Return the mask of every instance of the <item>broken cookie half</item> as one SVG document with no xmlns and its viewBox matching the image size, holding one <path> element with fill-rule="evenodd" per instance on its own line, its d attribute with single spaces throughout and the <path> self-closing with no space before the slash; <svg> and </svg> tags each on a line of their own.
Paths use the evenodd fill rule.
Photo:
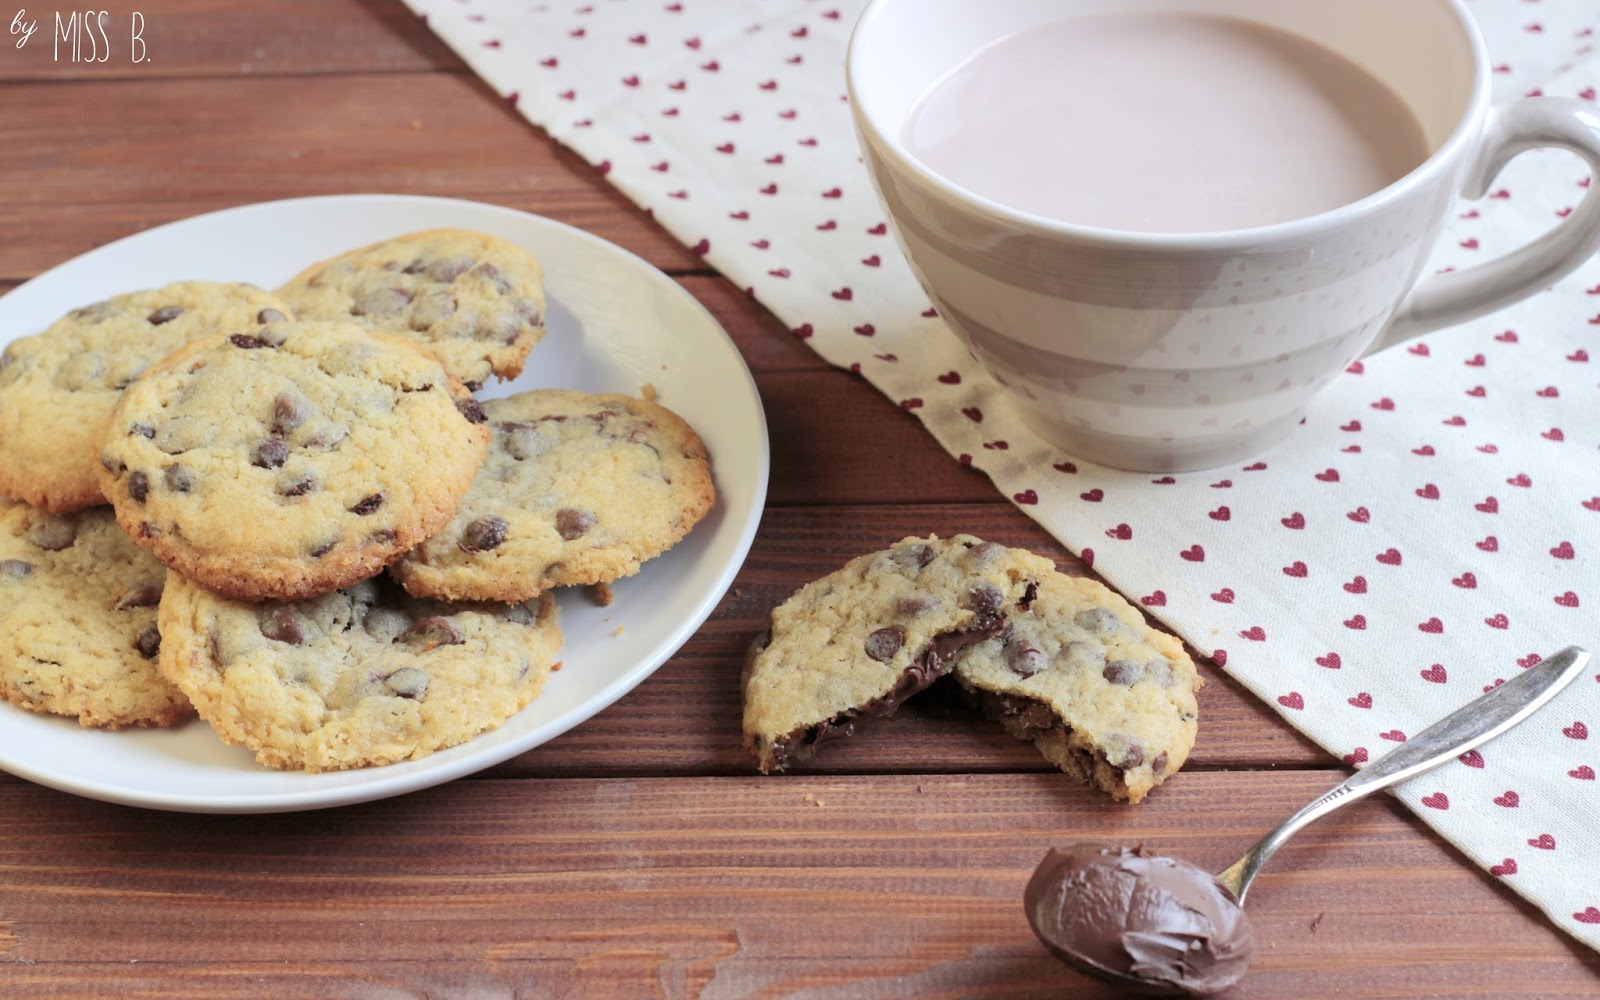
<svg viewBox="0 0 1600 1000">
<path fill-rule="evenodd" d="M 1182 766 L 1195 740 L 1199 676 L 1180 642 L 1150 626 L 1125 600 L 1096 581 L 1059 574 L 1046 558 L 965 535 L 907 539 L 883 551 L 860 557 L 828 576 L 807 585 L 773 611 L 771 628 L 753 643 L 744 674 L 744 741 L 766 773 L 809 758 L 819 744 L 851 734 L 865 718 L 889 715 L 906 700 L 952 671 L 976 706 L 1067 773 L 1122 800 L 1135 802 Z"/>
<path fill-rule="evenodd" d="M 771 629 L 754 643 L 744 674 L 744 739 L 764 772 L 783 770 L 788 764 L 808 759 L 821 742 L 851 734 L 861 718 L 890 715 L 902 702 L 951 671 L 962 649 L 1000 634 L 1014 608 L 1025 607 L 1041 578 L 1056 571 L 1048 559 L 966 535 L 906 539 L 888 549 L 854 559 L 839 570 L 802 588 L 773 611 Z"/>
</svg>

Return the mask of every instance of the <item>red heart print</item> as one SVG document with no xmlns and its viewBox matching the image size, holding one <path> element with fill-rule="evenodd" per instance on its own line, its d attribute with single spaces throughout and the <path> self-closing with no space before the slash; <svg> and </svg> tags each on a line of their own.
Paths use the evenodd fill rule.
<svg viewBox="0 0 1600 1000">
<path fill-rule="evenodd" d="M 1429 483 L 1424 486 L 1413 491 L 1418 497 L 1429 500 L 1436 500 L 1440 498 L 1440 492 L 1435 484 Z"/>
<path fill-rule="evenodd" d="M 774 182 L 767 185 L 759 189 L 761 194 L 770 196 L 777 194 L 779 189 L 777 184 Z"/>
<path fill-rule="evenodd" d="M 1367 582 L 1364 576 L 1358 575 L 1343 585 L 1343 589 L 1347 592 L 1354 594 L 1363 594 L 1367 592 Z"/>
<path fill-rule="evenodd" d="M 1581 502 L 1581 506 L 1588 510 L 1600 512 L 1600 496 L 1596 496 Z"/>
<path fill-rule="evenodd" d="M 1324 471 L 1315 475 L 1316 479 L 1323 482 L 1338 482 L 1340 479 L 1340 473 L 1334 468 L 1329 468 Z"/>
<path fill-rule="evenodd" d="M 717 60 L 713 60 L 699 66 L 703 71 L 710 72 L 718 72 L 720 69 L 720 64 Z"/>
<path fill-rule="evenodd" d="M 1378 735 L 1381 738 L 1393 742 L 1405 742 L 1407 738 L 1403 731 L 1397 730 L 1391 730 Z"/>
<path fill-rule="evenodd" d="M 1574 912 L 1573 916 L 1575 920 L 1583 923 L 1594 924 L 1600 924 L 1600 908 L 1590 905 L 1584 911 Z"/>
<path fill-rule="evenodd" d="M 729 213 L 729 218 L 740 221 L 748 220 L 749 216 L 749 212 L 741 210 L 736 212 Z M 761 247 L 761 249 L 765 249 L 765 247 Z"/>
<path fill-rule="evenodd" d="M 887 226 L 885 222 L 881 222 L 876 225 L 866 230 L 868 235 L 885 235 L 887 232 Z"/>
<path fill-rule="evenodd" d="M 1458 245 L 1464 249 L 1475 250 L 1479 248 L 1479 241 L 1475 238 L 1468 238 L 1470 239 L 1460 241 Z"/>
<path fill-rule="evenodd" d="M 1574 721 L 1573 725 L 1562 729 L 1563 735 L 1575 740 L 1586 740 L 1589 734 L 1587 727 L 1581 720 Z"/>
<path fill-rule="evenodd" d="M 1481 753 L 1476 750 L 1470 750 L 1458 757 L 1459 761 L 1466 766 L 1481 770 L 1485 765 L 1485 761 Z"/>
<path fill-rule="evenodd" d="M 1556 842 L 1552 835 L 1544 833 L 1535 838 L 1529 838 L 1527 842 L 1529 846 L 1543 850 L 1554 850 L 1556 847 Z"/>
<path fill-rule="evenodd" d="M 872 323 L 858 325 L 853 328 L 853 332 L 860 336 L 871 337 L 875 335 L 876 330 Z"/>
<path fill-rule="evenodd" d="M 1348 374 L 1359 375 L 1364 374 L 1364 364 L 1358 360 L 1352 362 L 1345 370 Z"/>
<path fill-rule="evenodd" d="M 1590 359 L 1587 351 L 1581 348 L 1566 356 L 1567 360 L 1578 363 L 1585 363 Z"/>
<path fill-rule="evenodd" d="M 1470 397 L 1479 398 L 1484 398 L 1486 395 L 1486 387 L 1479 385 L 1469 389 L 1464 393 Z"/>
<path fill-rule="evenodd" d="M 1498 613 L 1484 619 L 1484 623 L 1492 628 L 1503 630 L 1509 628 L 1509 621 L 1506 615 L 1502 613 Z"/>
<path fill-rule="evenodd" d="M 1348 703 L 1355 707 L 1363 709 L 1371 709 L 1373 702 L 1372 696 L 1367 692 L 1361 692 L 1355 696 L 1347 699 Z"/>
<path fill-rule="evenodd" d="M 1426 343 L 1416 343 L 1407 348 L 1408 352 L 1414 355 L 1419 356 L 1426 357 L 1430 355 L 1430 349 Z"/>
<path fill-rule="evenodd" d="M 1496 678 L 1494 682 L 1481 688 L 1486 693 L 1495 688 L 1504 684 L 1504 678 Z"/>
<path fill-rule="evenodd" d="M 1412 453 L 1420 457 L 1430 457 L 1436 454 L 1435 449 L 1430 445 L 1425 444 L 1417 448 L 1412 449 Z"/>
<path fill-rule="evenodd" d="M 1345 424 L 1341 425 L 1340 430 L 1348 432 L 1358 432 L 1362 430 L 1362 426 L 1359 420 L 1353 420 Z"/>
<path fill-rule="evenodd" d="M 639 86 L 640 78 L 635 74 L 622 78 L 623 85 L 632 88 Z"/>
<path fill-rule="evenodd" d="M 1395 403 L 1390 397 L 1383 397 L 1371 404 L 1371 408 L 1382 411 L 1391 411 L 1395 409 Z"/>
<path fill-rule="evenodd" d="M 900 405 L 903 409 L 912 410 L 922 407 L 925 403 L 919 396 L 901 400 Z"/>
<path fill-rule="evenodd" d="M 1093 567 L 1095 558 L 1095 554 L 1093 548 L 1085 548 L 1079 553 L 1079 557 L 1086 567 Z"/>
<path fill-rule="evenodd" d="M 1465 360 L 1464 364 L 1468 366 L 1481 367 L 1486 364 L 1486 359 L 1484 355 L 1480 353 Z"/>
<path fill-rule="evenodd" d="M 703 256 L 709 252 L 711 245 L 708 239 L 702 238 L 694 244 L 690 251 L 698 255 Z"/>
<path fill-rule="evenodd" d="M 1196 562 L 1202 562 L 1205 558 L 1205 553 L 1203 547 L 1198 544 L 1193 544 L 1187 549 L 1180 552 L 1180 557 L 1187 561 Z"/>
<path fill-rule="evenodd" d="M 1251 641 L 1265 641 L 1267 637 L 1265 631 L 1259 626 L 1253 626 L 1250 628 L 1239 632 L 1240 636 Z"/>
<path fill-rule="evenodd" d="M 1392 547 L 1376 555 L 1377 562 L 1387 565 L 1400 565 L 1402 562 L 1402 554 L 1396 549 Z"/>
<path fill-rule="evenodd" d="M 1498 446 L 1492 443 L 1477 446 L 1477 450 L 1486 454 L 1496 454 L 1498 451 Z"/>
<path fill-rule="evenodd" d="M 882 353 L 878 354 L 875 354 L 874 357 L 885 362 L 893 363 L 898 361 L 897 355 L 892 353 Z"/>
<path fill-rule="evenodd" d="M 1509 485 L 1526 488 L 1532 485 L 1531 478 L 1525 473 L 1519 473 L 1519 474 L 1506 480 Z"/>
<path fill-rule="evenodd" d="M 652 141 L 651 136 L 647 133 L 642 133 L 633 136 L 633 141 L 637 143 L 648 143 Z"/>
<path fill-rule="evenodd" d="M 961 378 L 959 372 L 952 370 L 938 376 L 937 380 L 941 383 L 948 385 L 953 385 L 960 384 Z"/>
<path fill-rule="evenodd" d="M 983 419 L 983 413 L 979 407 L 964 407 L 961 412 L 970 420 L 976 423 L 981 423 Z"/>
<path fill-rule="evenodd" d="M 793 331 L 798 338 L 805 339 L 810 338 L 815 331 L 811 323 L 805 323 L 800 326 L 795 328 Z"/>
<path fill-rule="evenodd" d="M 849 301 L 853 299 L 853 292 L 851 288 L 847 286 L 839 289 L 833 290 L 830 294 L 833 299 L 843 301 Z"/>
<path fill-rule="evenodd" d="M 1302 710 L 1304 707 L 1304 701 L 1302 695 L 1297 692 L 1292 692 L 1286 695 L 1279 696 L 1277 700 L 1282 706 L 1295 710 Z"/>
<path fill-rule="evenodd" d="M 1104 492 L 1099 488 L 1095 488 L 1080 494 L 1080 499 L 1089 502 L 1097 503 L 1102 501 L 1104 497 Z"/>
<path fill-rule="evenodd" d="M 1211 653 L 1211 658 L 1218 667 L 1223 667 L 1227 665 L 1228 655 L 1226 650 L 1218 648 Z"/>
<path fill-rule="evenodd" d="M 1492 801 L 1497 805 L 1508 808 L 1515 808 L 1519 806 L 1520 802 L 1520 797 L 1516 791 L 1512 790 L 1508 790 L 1503 795 L 1497 796 Z"/>
<path fill-rule="evenodd" d="M 1558 606 L 1574 608 L 1579 606 L 1579 598 L 1574 592 L 1569 590 L 1560 595 L 1556 595 L 1553 599 Z"/>
<path fill-rule="evenodd" d="M 1220 590 L 1210 594 L 1211 599 L 1219 603 L 1229 604 L 1233 602 L 1235 598 L 1235 592 L 1230 588 L 1225 587 Z"/>
<path fill-rule="evenodd" d="M 1425 680 L 1434 683 L 1445 683 L 1447 679 L 1447 670 L 1440 664 L 1435 663 L 1428 668 L 1419 672 L 1421 677 Z"/>
<path fill-rule="evenodd" d="M 1354 510 L 1347 513 L 1347 518 L 1352 521 L 1359 523 L 1369 523 L 1370 519 L 1370 511 L 1364 506 L 1359 506 Z"/>
<path fill-rule="evenodd" d="M 770 241 L 765 239 L 753 241 L 749 244 L 754 248 L 760 250 L 765 250 L 770 248 Z"/>
<path fill-rule="evenodd" d="M 546 68 L 556 68 L 559 64 L 557 58 L 553 57 L 548 57 L 539 60 L 539 66 Z"/>
<path fill-rule="evenodd" d="M 1209 486 L 1214 489 L 1220 489 L 1231 488 L 1232 484 L 1231 480 L 1226 479 L 1213 483 Z"/>
<path fill-rule="evenodd" d="M 1475 509 L 1481 512 L 1488 513 L 1497 513 L 1499 508 L 1497 498 L 1491 495 L 1481 502 L 1474 505 Z"/>
<path fill-rule="evenodd" d="M 983 442 L 983 448 L 990 450 L 1008 450 L 1009 446 L 1008 441 L 1001 439 Z"/>
<path fill-rule="evenodd" d="M 1458 415 L 1445 419 L 1442 423 L 1447 426 L 1453 426 L 1458 427 L 1466 425 L 1466 420 L 1462 417 Z"/>
<path fill-rule="evenodd" d="M 784 162 L 784 157 L 782 153 L 778 153 L 764 158 L 764 162 L 769 165 L 782 165 Z M 827 228 L 831 229 L 836 226 L 831 223 Z"/>
<path fill-rule="evenodd" d="M 595 164 L 596 171 L 602 176 L 608 175 L 612 168 L 611 162 L 607 159 Z"/>
<path fill-rule="evenodd" d="M 815 227 L 817 231 L 832 231 L 836 229 L 838 225 L 836 221 L 830 219 Z"/>
<path fill-rule="evenodd" d="M 1369 754 L 1366 748 L 1358 746 L 1353 749 L 1351 753 L 1344 755 L 1343 759 L 1347 764 L 1352 765 L 1365 762 L 1369 759 Z"/>
<path fill-rule="evenodd" d="M 1595 780 L 1596 774 L 1592 767 L 1588 765 L 1582 765 L 1577 768 L 1567 771 L 1568 775 L 1579 780 Z"/>
<path fill-rule="evenodd" d="M 1367 621 L 1363 614 L 1357 614 L 1351 618 L 1344 620 L 1343 624 L 1347 627 L 1356 630 L 1364 630 L 1367 626 Z"/>
<path fill-rule="evenodd" d="M 1550 555 L 1557 559 L 1570 560 L 1575 557 L 1575 550 L 1570 541 L 1562 541 L 1560 544 L 1550 549 Z"/>
<path fill-rule="evenodd" d="M 1554 386 L 1549 386 L 1536 391 L 1536 396 L 1543 398 L 1557 398 L 1560 394 L 1558 389 Z"/>
<path fill-rule="evenodd" d="M 1506 343 L 1517 343 L 1519 340 L 1518 334 L 1513 330 L 1506 330 L 1500 334 L 1496 335 L 1494 339 L 1499 342 Z"/>
<path fill-rule="evenodd" d="M 1559 443 L 1564 441 L 1564 433 L 1559 427 L 1553 427 L 1548 430 L 1541 433 L 1541 437 L 1547 440 Z"/>
<path fill-rule="evenodd" d="M 1530 668 L 1542 661 L 1542 657 L 1536 653 L 1531 653 L 1526 656 L 1518 658 L 1517 662 L 1519 666 L 1525 669 Z"/>
<path fill-rule="evenodd" d="M 881 266 L 881 260 L 878 255 L 874 254 L 866 258 L 862 258 L 860 262 L 865 266 L 875 268 Z"/>
<path fill-rule="evenodd" d="M 920 312 L 919 315 L 923 318 L 936 318 L 938 314 L 937 310 L 931 307 Z"/>
<path fill-rule="evenodd" d="M 1115 527 L 1106 531 L 1107 536 L 1119 540 L 1130 540 L 1133 536 L 1130 526 L 1125 523 L 1121 523 Z"/>
<path fill-rule="evenodd" d="M 1013 499 L 1019 504 L 1028 505 L 1033 505 L 1038 503 L 1038 497 L 1036 491 L 1032 489 L 1028 489 L 1013 495 Z"/>
<path fill-rule="evenodd" d="M 738 112 L 733 112 L 723 116 L 723 121 L 735 123 L 742 121 L 742 115 Z"/>
<path fill-rule="evenodd" d="M 1075 463 L 1069 462 L 1053 463 L 1053 468 L 1063 473 L 1070 474 L 1074 474 L 1078 471 Z"/>
<path fill-rule="evenodd" d="M 1171 476 L 1165 476 L 1151 480 L 1151 483 L 1157 485 L 1170 485 L 1176 483 L 1176 479 Z"/>
<path fill-rule="evenodd" d="M 1283 573 L 1288 576 L 1296 578 L 1303 578 L 1308 576 L 1308 566 L 1302 561 L 1297 560 L 1290 565 L 1282 568 Z"/>
<path fill-rule="evenodd" d="M 1225 505 L 1209 512 L 1208 515 L 1212 520 L 1221 521 L 1228 521 L 1231 517 L 1231 510 Z"/>
<path fill-rule="evenodd" d="M 821 193 L 821 197 L 829 199 L 836 199 L 842 197 L 842 190 L 837 186 Z"/>
<path fill-rule="evenodd" d="M 1141 598 L 1141 603 L 1147 606 L 1155 607 L 1164 606 L 1166 603 L 1166 596 L 1162 590 L 1156 590 L 1151 594 Z"/>
<path fill-rule="evenodd" d="M 1475 589 L 1477 585 L 1476 575 L 1468 571 L 1452 579 L 1452 584 L 1457 587 L 1464 589 Z"/>
<path fill-rule="evenodd" d="M 1517 873 L 1518 869 L 1517 864 L 1514 859 L 1506 858 L 1499 864 L 1489 867 L 1490 874 L 1497 876 L 1513 875 Z"/>
<path fill-rule="evenodd" d="M 1305 528 L 1305 517 L 1299 512 L 1294 512 L 1289 517 L 1281 518 L 1280 522 L 1283 526 L 1292 530 L 1299 530 Z"/>
<path fill-rule="evenodd" d="M 1443 633 L 1443 624 L 1439 618 L 1435 617 L 1431 617 L 1418 625 L 1418 629 L 1424 633 L 1435 634 Z"/>
<path fill-rule="evenodd" d="M 1491 535 L 1474 544 L 1481 550 L 1487 552 L 1496 552 L 1498 549 L 1498 541 L 1496 536 Z"/>
<path fill-rule="evenodd" d="M 1330 669 L 1340 669 L 1342 665 L 1342 659 L 1338 653 L 1331 651 L 1325 655 L 1315 657 L 1315 662 L 1320 666 Z"/>
<path fill-rule="evenodd" d="M 1449 799 L 1443 792 L 1437 792 L 1422 798 L 1421 803 L 1430 808 L 1445 810 L 1449 810 Z"/>
</svg>

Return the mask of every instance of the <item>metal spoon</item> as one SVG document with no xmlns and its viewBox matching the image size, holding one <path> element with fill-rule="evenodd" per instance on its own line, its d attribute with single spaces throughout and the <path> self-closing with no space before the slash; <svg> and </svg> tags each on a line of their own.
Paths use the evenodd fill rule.
<svg viewBox="0 0 1600 1000">
<path fill-rule="evenodd" d="M 1123 851 L 1098 851 L 1092 856 L 1080 850 L 1072 862 L 1078 874 L 1090 867 L 1101 869 L 1094 884 L 1081 878 L 1069 885 L 1067 855 L 1052 851 L 1033 878 L 1056 880 L 1049 886 L 1029 886 L 1029 921 L 1053 953 L 1080 970 L 1155 996 L 1220 991 L 1242 976 L 1248 963 L 1248 930 L 1242 955 L 1203 955 L 1211 943 L 1193 935 L 1195 914 L 1205 923 L 1211 914 L 1243 921 L 1241 905 L 1254 878 L 1272 854 L 1303 827 L 1345 805 L 1434 768 L 1500 735 L 1538 710 L 1584 671 L 1590 660 L 1589 652 L 1571 645 L 1461 707 L 1302 808 L 1252 846 L 1240 859 L 1212 877 L 1186 862 Z M 1123 947 L 1131 940 L 1138 955 L 1121 954 L 1129 961 L 1107 961 L 1106 940 L 1098 932 L 1094 943 L 1071 941 L 1074 934 L 1083 935 L 1084 922 L 1074 916 L 1046 913 L 1044 903 L 1071 905 L 1074 892 L 1119 895 L 1125 890 L 1146 893 L 1152 900 L 1174 886 L 1194 896 L 1176 900 L 1176 907 L 1131 906 L 1127 915 L 1152 921 L 1177 913 L 1191 924 L 1184 927 L 1140 926 L 1122 928 Z M 1173 976 L 1150 976 L 1151 965 L 1162 966 L 1163 950 L 1173 950 Z M 1204 965 L 1204 975 L 1184 976 L 1196 961 Z M 1163 885 L 1156 887 L 1151 875 L 1159 875 Z M 1132 972 L 1134 965 L 1142 966 L 1143 976 Z M 1227 891 L 1215 894 L 1215 885 Z"/>
</svg>

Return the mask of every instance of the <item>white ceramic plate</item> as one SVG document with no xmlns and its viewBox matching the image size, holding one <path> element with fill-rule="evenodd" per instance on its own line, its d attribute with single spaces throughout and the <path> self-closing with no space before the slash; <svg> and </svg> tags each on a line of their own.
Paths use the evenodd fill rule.
<svg viewBox="0 0 1600 1000">
<path fill-rule="evenodd" d="M 486 231 L 523 245 L 546 267 L 547 333 L 519 380 L 487 386 L 485 397 L 546 386 L 638 394 L 647 383 L 700 433 L 710 450 L 718 493 L 717 506 L 681 544 L 614 587 L 615 601 L 602 609 L 577 591 L 560 594 L 564 662 L 537 700 L 507 723 L 464 744 L 409 763 L 313 775 L 273 771 L 256 765 L 248 751 L 224 745 L 202 721 L 174 730 L 105 732 L 81 728 L 75 721 L 32 714 L 0 701 L 0 769 L 51 787 L 110 802 L 181 811 L 220 813 L 282 812 L 369 801 L 442 783 L 519 755 L 587 720 L 645 679 L 692 635 L 728 589 L 750 546 L 764 505 L 769 459 L 764 416 L 755 384 L 738 351 L 712 316 L 674 281 L 634 255 L 581 230 L 514 210 L 458 200 L 388 195 L 355 195 L 289 200 L 230 209 L 163 226 L 105 246 L 51 270 L 0 298 L 0 342 L 38 331 L 69 309 L 114 294 L 186 279 L 247 280 L 272 289 L 315 260 L 406 231 L 448 226 Z"/>
</svg>

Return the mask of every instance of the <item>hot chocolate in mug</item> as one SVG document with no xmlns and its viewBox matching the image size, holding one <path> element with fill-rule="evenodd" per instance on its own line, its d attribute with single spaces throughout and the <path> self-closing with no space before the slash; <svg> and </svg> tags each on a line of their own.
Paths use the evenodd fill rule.
<svg viewBox="0 0 1600 1000">
<path fill-rule="evenodd" d="M 1498 259 L 1460 271 L 1422 276 L 1427 259 L 1458 198 L 1480 198 L 1509 159 L 1538 146 L 1570 149 L 1600 174 L 1600 115 L 1586 102 L 1540 97 L 1492 107 L 1486 46 L 1458 0 L 870 0 L 856 27 L 846 59 L 850 98 L 866 163 L 911 265 L 945 320 L 1011 396 L 1039 435 L 1077 456 L 1126 469 L 1165 471 L 1206 468 L 1246 458 L 1282 440 L 1299 423 L 1312 396 L 1363 353 L 1497 309 L 1546 287 L 1600 248 L 1600 185 L 1548 233 Z"/>
</svg>

